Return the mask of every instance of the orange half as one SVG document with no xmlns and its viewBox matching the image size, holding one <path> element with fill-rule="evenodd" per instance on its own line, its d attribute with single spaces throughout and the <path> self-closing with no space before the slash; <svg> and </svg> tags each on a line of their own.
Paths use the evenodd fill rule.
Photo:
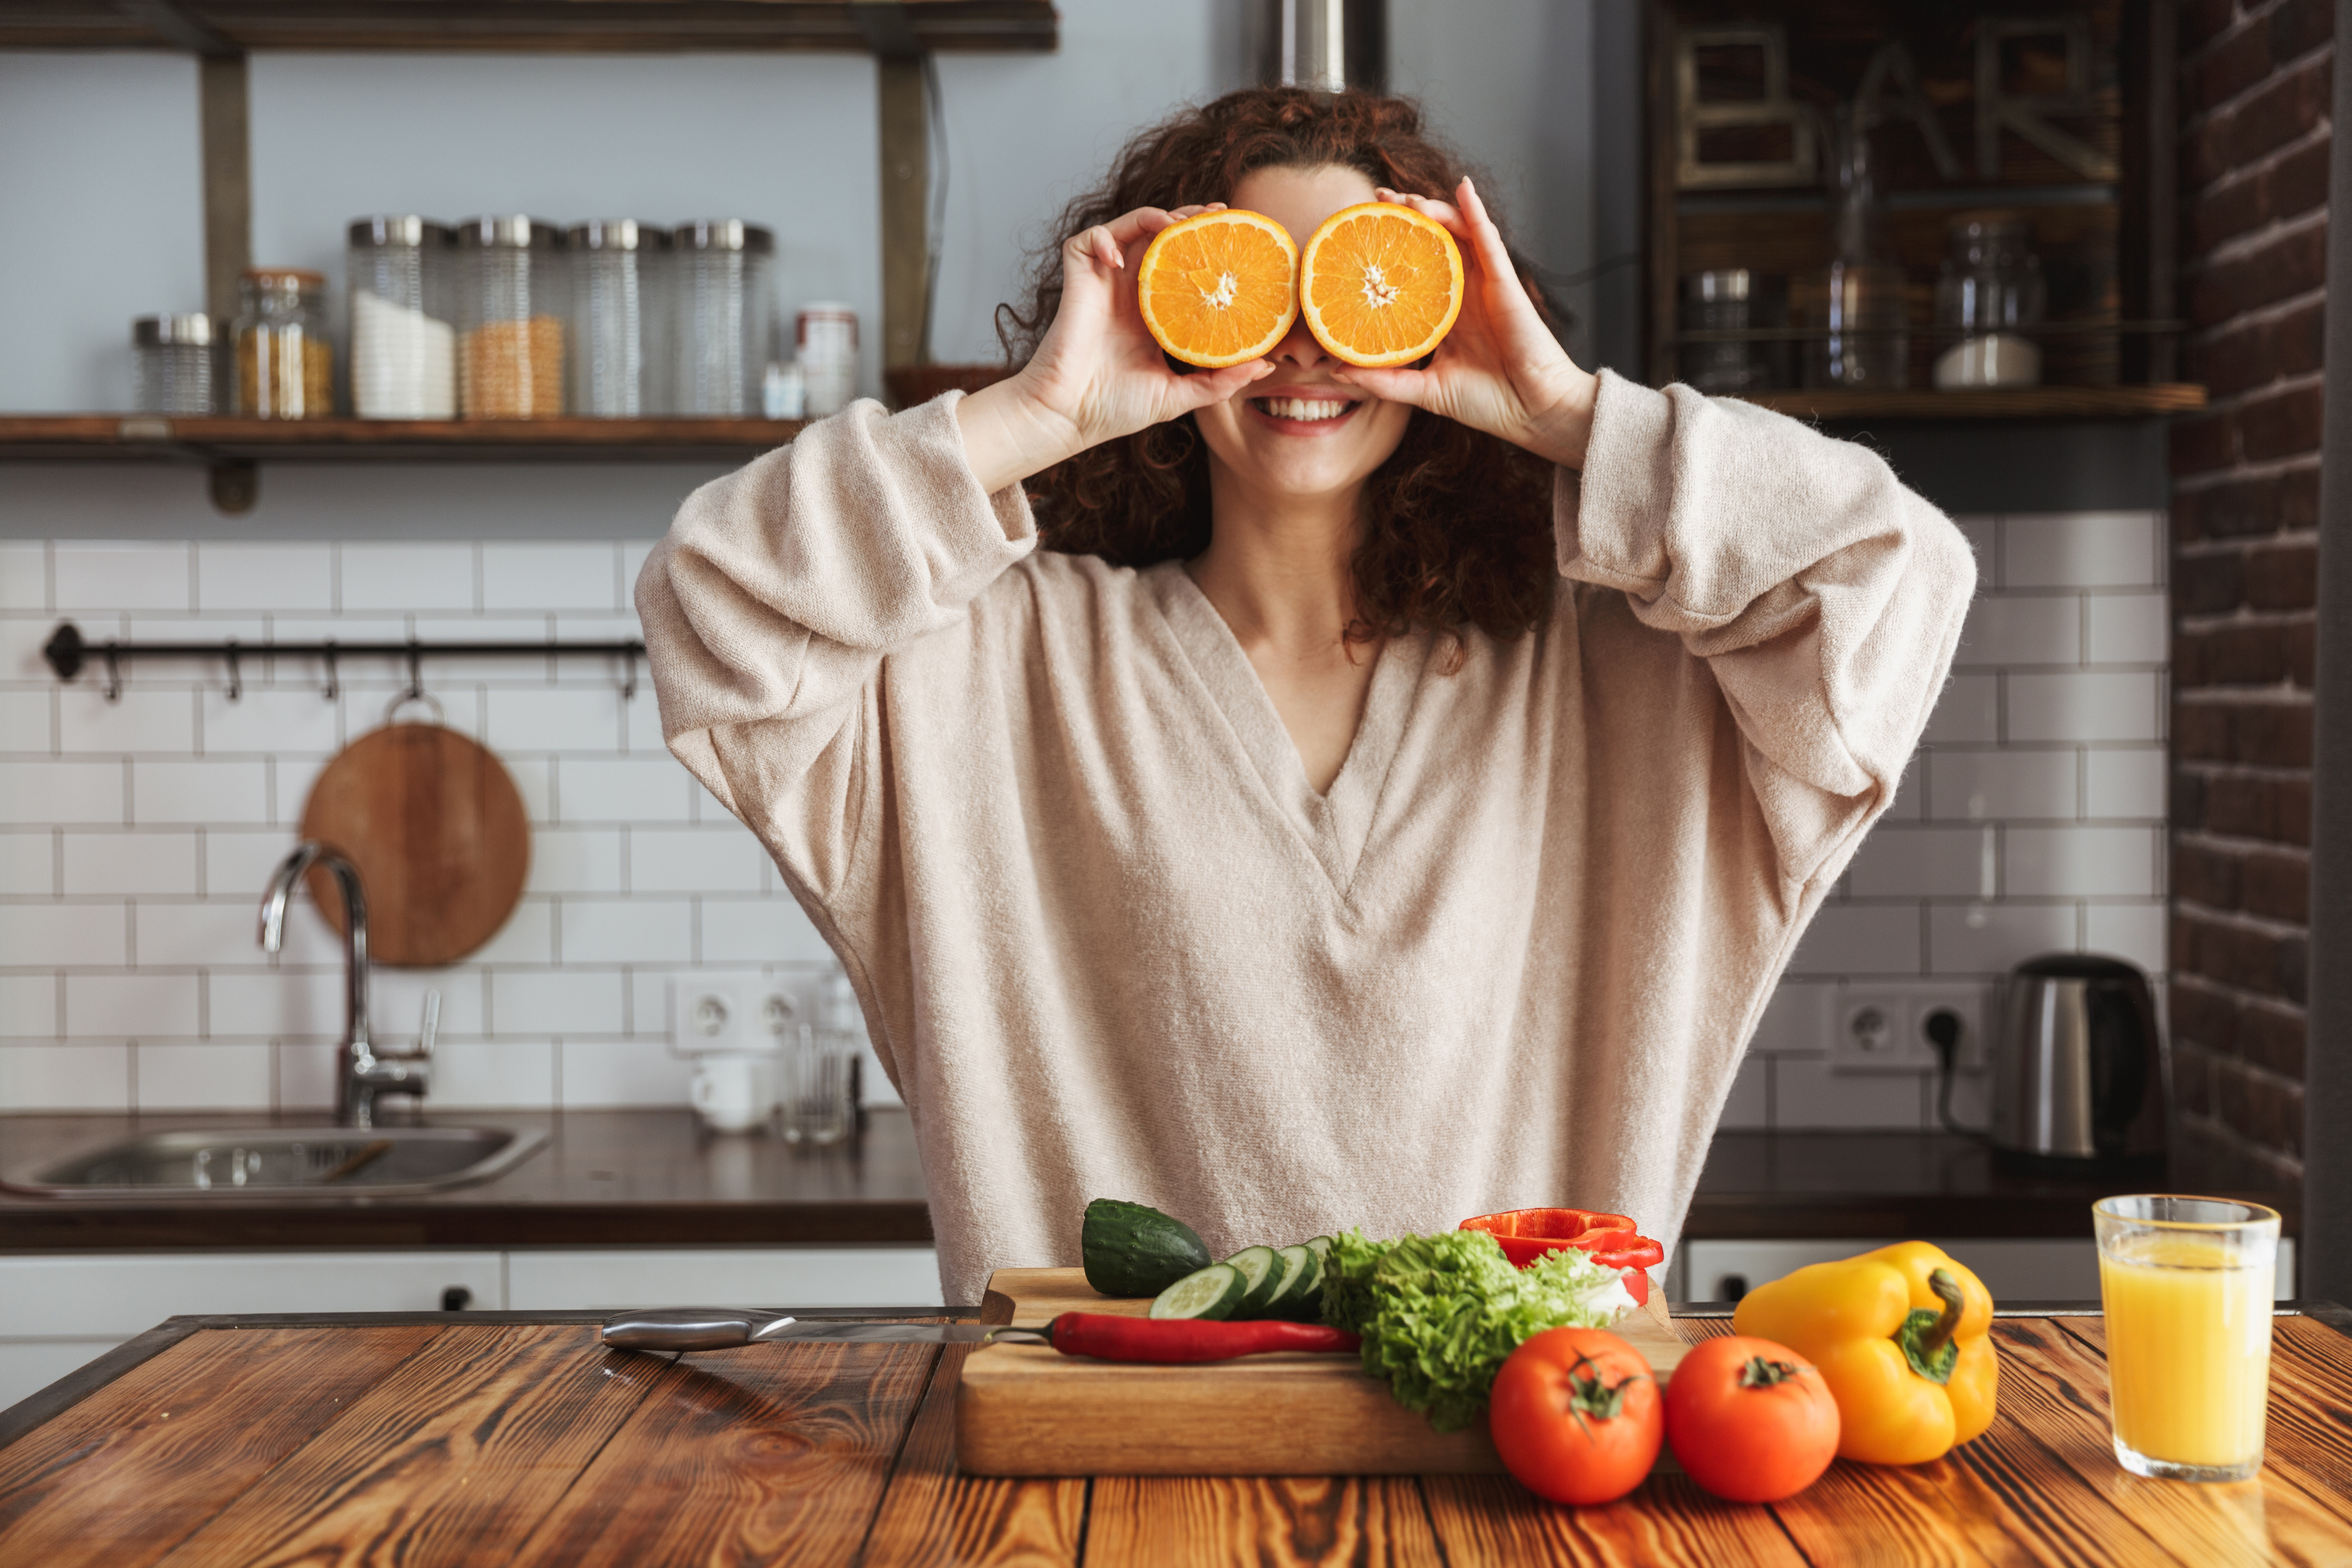
<svg viewBox="0 0 2352 1568">
<path fill-rule="evenodd" d="M 1282 341 L 1297 316 L 1297 247 L 1285 227 L 1264 216 L 1240 209 L 1204 213 L 1170 226 L 1154 237 L 1138 266 L 1138 301 L 1146 328 L 1171 355 L 1194 366 L 1218 369 L 1262 357 Z"/>
<path fill-rule="evenodd" d="M 1449 331 L 1460 311 L 1465 288 L 1465 271 L 1455 240 L 1440 224 L 1406 205 L 1370 202 L 1342 209 L 1320 224 L 1306 246 L 1301 267 L 1300 308 L 1312 335 L 1331 353 L 1353 365 L 1379 368 L 1408 363 L 1431 353 Z"/>
</svg>

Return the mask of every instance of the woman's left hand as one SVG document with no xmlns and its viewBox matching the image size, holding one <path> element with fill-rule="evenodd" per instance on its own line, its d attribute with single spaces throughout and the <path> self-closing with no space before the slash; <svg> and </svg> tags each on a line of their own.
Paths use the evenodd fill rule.
<svg viewBox="0 0 2352 1568">
<path fill-rule="evenodd" d="M 1502 437 L 1566 468 L 1582 468 L 1599 379 L 1573 363 L 1538 313 L 1511 263 L 1504 241 L 1468 178 L 1456 190 L 1457 205 L 1380 188 L 1380 200 L 1405 205 L 1443 225 L 1463 249 L 1465 297 L 1456 322 L 1424 367 L 1376 369 L 1334 363 L 1331 377 L 1386 400 L 1408 404 Z"/>
</svg>

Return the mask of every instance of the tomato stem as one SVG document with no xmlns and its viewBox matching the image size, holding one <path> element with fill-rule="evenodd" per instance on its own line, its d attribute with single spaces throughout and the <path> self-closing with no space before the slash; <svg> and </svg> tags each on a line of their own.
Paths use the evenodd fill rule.
<svg viewBox="0 0 2352 1568">
<path fill-rule="evenodd" d="M 1747 1388 L 1769 1387 L 1797 1377 L 1801 1370 L 1797 1364 L 1788 1362 L 1769 1360 L 1759 1354 L 1749 1358 L 1741 1369 L 1740 1386 Z"/>
</svg>

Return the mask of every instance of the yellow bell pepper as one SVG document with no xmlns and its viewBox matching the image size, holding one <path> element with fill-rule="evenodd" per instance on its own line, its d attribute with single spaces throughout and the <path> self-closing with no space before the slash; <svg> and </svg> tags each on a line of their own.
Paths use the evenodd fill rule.
<svg viewBox="0 0 2352 1568">
<path fill-rule="evenodd" d="M 1930 1462 L 1986 1430 L 1995 1411 L 1998 1356 L 1989 1335 L 1993 1302 L 1975 1275 L 1930 1244 L 1903 1242 L 1840 1261 L 1811 1265 L 1748 1292 L 1735 1309 L 1734 1331 L 1781 1342 L 1817 1365 L 1842 1416 L 1839 1457 L 1882 1465 Z"/>
</svg>

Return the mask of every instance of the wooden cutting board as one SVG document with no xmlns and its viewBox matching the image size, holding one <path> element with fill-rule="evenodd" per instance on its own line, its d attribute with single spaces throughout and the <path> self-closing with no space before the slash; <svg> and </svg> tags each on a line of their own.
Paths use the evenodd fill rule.
<svg viewBox="0 0 2352 1568">
<path fill-rule="evenodd" d="M 358 867 L 367 904 L 372 957 L 379 963 L 432 967 L 455 963 L 488 941 L 510 916 L 524 885 L 529 861 L 529 822 L 517 788 L 495 755 L 466 735 L 435 723 L 394 723 L 360 737 L 331 761 L 314 784 L 304 810 L 300 835 L 336 847 Z M 311 898 L 339 934 L 344 928 L 343 900 L 329 871 L 314 868 L 310 876 Z"/>
<path fill-rule="evenodd" d="M 958 1465 L 966 1473 L 1005 1476 L 1154 1475 L 1274 1475 L 1500 1473 L 1503 1468 L 1483 1426 L 1453 1434 L 1436 1434 L 1423 1415 L 1405 1410 L 1349 1355 L 1272 1354 L 1186 1366 L 1132 1365 L 1071 1357 L 1040 1345 L 995 1344 L 977 1349 L 964 1362 L 956 1402 Z M 1039 1328 L 1063 1310 L 1145 1315 L 1149 1300 L 1107 1300 L 1087 1287 L 1081 1269 L 998 1269 L 992 1279 L 982 1313 L 986 1321 Z M 1639 1349 L 1663 1381 L 1687 1349 L 1664 1311 L 1664 1291 L 1654 1275 L 1649 1304 L 1610 1326 Z"/>
</svg>

